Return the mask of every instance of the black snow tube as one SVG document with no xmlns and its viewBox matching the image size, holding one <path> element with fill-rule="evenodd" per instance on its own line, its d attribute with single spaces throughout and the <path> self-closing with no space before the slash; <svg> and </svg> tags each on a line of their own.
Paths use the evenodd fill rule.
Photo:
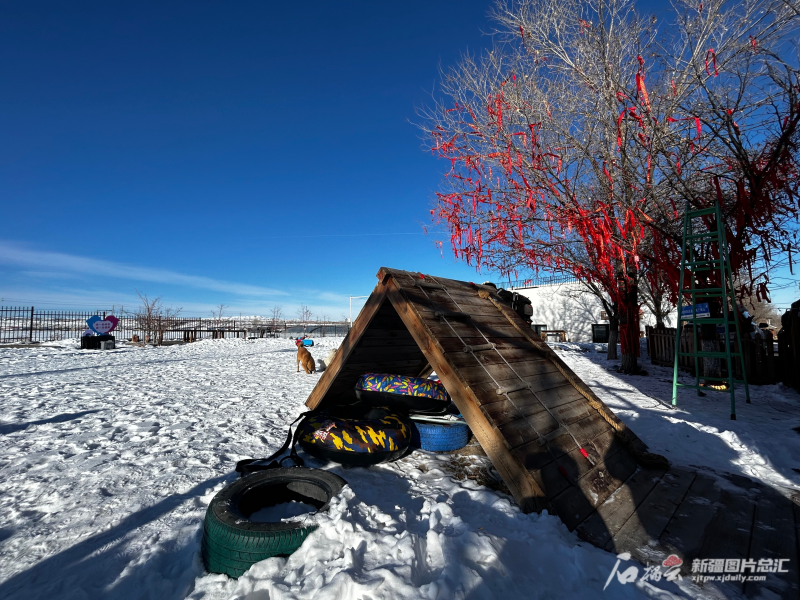
<svg viewBox="0 0 800 600">
<path fill-rule="evenodd" d="M 250 520 L 251 515 L 264 508 L 290 502 L 301 502 L 315 507 L 317 512 L 326 510 L 331 499 L 338 494 L 347 483 L 340 477 L 324 470 L 297 467 L 259 471 L 239 479 L 219 492 L 212 500 L 207 510 L 203 529 L 202 556 L 206 570 L 211 573 L 221 573 L 237 579 L 255 563 L 274 556 L 287 556 L 294 552 L 314 529 L 316 525 L 304 526 L 300 516 L 297 521 L 257 522 Z"/>
<path fill-rule="evenodd" d="M 319 458 L 327 459 L 349 466 L 367 466 L 397 459 L 405 453 L 411 440 L 413 425 L 406 416 L 392 412 L 385 408 L 361 405 L 335 407 L 318 412 L 305 418 L 298 426 L 297 439 L 305 451 Z"/>
</svg>

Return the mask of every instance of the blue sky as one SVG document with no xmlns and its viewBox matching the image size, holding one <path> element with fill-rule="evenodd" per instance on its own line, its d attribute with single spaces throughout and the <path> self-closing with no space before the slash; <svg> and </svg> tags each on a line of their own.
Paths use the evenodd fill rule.
<svg viewBox="0 0 800 600">
<path fill-rule="evenodd" d="M 0 295 L 2 303 L 102 307 L 136 305 L 136 289 L 201 316 L 218 303 L 229 305 L 228 313 L 264 313 L 276 303 L 291 315 L 301 302 L 335 319 L 347 312 L 349 296 L 370 293 L 381 265 L 470 279 L 480 276 L 433 245 L 437 237 L 421 233 L 444 165 L 422 151 L 414 108 L 427 102 L 437 79 L 438 64 L 455 62 L 460 52 L 486 43 L 488 1 L 410 1 L 402 3 L 346 2 L 275 3 L 271 2 L 83 3 L 5 3 L 0 13 L 1 76 L 4 84 L 0 90 L 0 189 L 5 227 L 0 235 Z"/>
<path fill-rule="evenodd" d="M 0 193 L 4 226 L 0 236 L 0 304 L 95 308 L 136 307 L 136 289 L 183 309 L 184 314 L 203 316 L 221 302 L 230 314 L 265 314 L 278 303 L 290 317 L 302 302 L 318 316 L 337 319 L 347 313 L 349 296 L 369 294 L 381 265 L 470 280 L 492 278 L 454 260 L 445 236 L 421 233 L 445 165 L 423 152 L 414 109 L 429 102 L 440 64 L 451 65 L 465 49 L 478 50 L 489 42 L 488 1 L 431 0 L 280 3 L 248 1 L 234 2 L 110 3 L 6 2 L 0 10 L 0 133 Z M 445 239 L 444 254 L 433 244 Z"/>
</svg>

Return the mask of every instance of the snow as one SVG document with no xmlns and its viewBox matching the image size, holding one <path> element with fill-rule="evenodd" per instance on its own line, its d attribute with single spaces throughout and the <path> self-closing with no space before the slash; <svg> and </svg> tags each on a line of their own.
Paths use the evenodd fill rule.
<svg viewBox="0 0 800 600">
<path fill-rule="evenodd" d="M 273 558 L 257 564 L 238 580 L 204 572 L 199 553 L 205 509 L 215 494 L 237 476 L 232 470 L 238 459 L 268 456 L 284 442 L 287 424 L 296 418 L 321 374 L 296 373 L 294 342 L 280 339 L 224 339 L 158 348 L 123 345 L 113 351 L 80 351 L 73 340 L 36 348 L 0 348 L 0 598 L 190 598 L 198 600 L 293 598 L 345 599 L 420 598 L 599 598 L 617 558 L 579 540 L 553 515 L 522 514 L 508 495 L 455 476 L 452 457 L 418 451 L 392 464 L 350 469 L 308 457 L 307 465 L 332 470 L 350 483 L 325 512 L 312 516 L 319 527 L 290 558 Z M 653 449 L 676 462 L 741 473 L 775 485 L 797 487 L 800 481 L 791 458 L 797 449 L 798 394 L 776 385 L 753 389 L 753 404 L 737 403 L 739 421 L 729 421 L 725 395 L 701 398 L 682 393 L 677 412 L 662 405 L 669 399 L 668 370 L 650 367 L 649 377 L 624 377 L 607 369 L 612 365 L 587 346 L 571 344 L 557 350 L 571 366 Z M 610 582 L 608 598 L 717 598 L 714 588 L 661 581 L 656 584 Z M 326 356 L 342 339 L 320 337 L 311 351 L 316 360 Z M 486 458 L 468 457 L 474 468 L 488 467 Z"/>
<path fill-rule="evenodd" d="M 735 387 L 736 420 L 730 420 L 730 395 L 709 390 L 704 397 L 698 397 L 694 390 L 679 389 L 676 409 L 671 408 L 672 390 L 672 369 L 650 364 L 646 354 L 646 347 L 643 342 L 640 365 L 648 372 L 647 376 L 626 376 L 613 371 L 620 361 L 606 361 L 605 345 L 557 343 L 551 344 L 561 357 L 634 432 L 655 452 L 665 456 L 672 462 L 720 472 L 735 473 L 777 487 L 800 489 L 800 430 L 800 394 L 782 384 L 750 387 L 751 403 L 747 404 L 743 387 Z M 681 383 L 694 384 L 695 379 L 687 373 L 680 372 Z"/>
<path fill-rule="evenodd" d="M 248 521 L 266 523 L 284 521 L 293 521 L 292 517 L 296 517 L 305 514 L 314 512 L 318 509 L 315 506 L 301 502 L 293 501 L 264 507 L 248 516 Z"/>
</svg>

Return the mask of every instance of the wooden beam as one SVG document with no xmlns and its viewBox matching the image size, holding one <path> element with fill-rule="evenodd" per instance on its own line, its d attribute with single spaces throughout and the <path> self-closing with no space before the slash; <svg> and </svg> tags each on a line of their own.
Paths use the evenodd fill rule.
<svg viewBox="0 0 800 600">
<path fill-rule="evenodd" d="M 320 404 L 358 343 L 361 336 L 367 329 L 383 304 L 386 298 L 386 287 L 378 283 L 373 291 L 350 330 L 337 351 L 332 362 L 324 372 L 306 402 L 306 406 L 313 410 Z"/>
</svg>

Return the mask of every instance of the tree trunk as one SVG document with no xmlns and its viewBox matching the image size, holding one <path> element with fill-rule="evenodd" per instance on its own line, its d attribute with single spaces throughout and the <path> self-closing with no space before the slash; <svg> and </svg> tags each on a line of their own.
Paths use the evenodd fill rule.
<svg viewBox="0 0 800 600">
<path fill-rule="evenodd" d="M 635 353 L 622 353 L 621 357 L 620 372 L 628 374 L 636 374 L 639 370 L 638 366 L 637 357 Z"/>
<path fill-rule="evenodd" d="M 629 271 L 630 279 L 626 281 L 623 301 L 619 308 L 621 331 L 621 359 L 620 372 L 628 374 L 635 374 L 639 372 L 637 359 L 639 352 L 639 322 L 638 313 L 639 309 L 636 276 Z"/>
<path fill-rule="evenodd" d="M 607 353 L 607 360 L 617 360 L 617 346 L 619 339 L 619 319 L 616 315 L 616 306 L 615 311 L 613 315 L 609 315 L 609 335 Z"/>
</svg>

